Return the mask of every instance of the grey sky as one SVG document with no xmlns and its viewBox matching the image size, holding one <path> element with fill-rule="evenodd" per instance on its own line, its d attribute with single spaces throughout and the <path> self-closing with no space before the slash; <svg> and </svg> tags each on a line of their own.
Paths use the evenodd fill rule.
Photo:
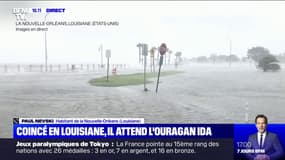
<svg viewBox="0 0 285 160">
<path fill-rule="evenodd" d="M 285 52 L 284 46 L 285 30 L 285 2 L 265 2 L 261 1 L 243 2 L 244 1 L 236 2 L 232 1 L 226 2 L 220 2 L 216 1 L 210 2 L 173 2 L 161 2 L 163 1 L 153 2 L 148 1 L 136 2 L 70 2 L 66 1 L 60 2 L 6 2 L 0 1 L 0 16 L 1 20 L 0 25 L 0 63 L 44 63 L 44 32 L 28 32 L 24 33 L 15 31 L 15 17 L 12 13 L 12 8 L 22 7 L 25 8 L 38 7 L 43 8 L 47 7 L 62 8 L 66 8 L 66 13 L 62 14 L 49 14 L 46 20 L 106 20 L 119 21 L 120 25 L 117 27 L 76 27 L 50 28 L 47 34 L 48 40 L 49 63 L 72 63 L 77 62 L 96 63 L 100 63 L 100 55 L 98 51 L 99 44 L 103 43 L 105 49 L 112 49 L 112 62 L 117 63 L 136 63 L 138 55 L 137 43 L 142 42 L 147 43 L 151 46 L 158 46 L 164 41 L 172 51 L 182 51 L 184 57 L 193 57 L 201 55 L 207 56 L 213 53 L 222 54 L 229 54 L 229 40 L 232 39 L 232 53 L 241 57 L 246 55 L 247 49 L 254 46 L 263 46 L 267 48 L 274 54 L 279 54 Z M 44 14 L 35 16 L 34 20 L 44 20 Z"/>
</svg>

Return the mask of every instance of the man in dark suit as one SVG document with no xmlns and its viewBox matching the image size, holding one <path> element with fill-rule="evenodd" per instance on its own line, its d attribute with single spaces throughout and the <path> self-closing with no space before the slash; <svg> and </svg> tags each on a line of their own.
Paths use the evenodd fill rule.
<svg viewBox="0 0 285 160">
<path fill-rule="evenodd" d="M 280 159 L 283 155 L 283 150 L 278 137 L 276 134 L 269 132 L 266 130 L 268 122 L 267 118 L 266 116 L 261 114 L 262 115 L 257 115 L 255 119 L 256 129 L 257 127 L 258 132 L 249 136 L 248 140 L 251 144 L 250 150 L 251 149 L 257 149 L 264 150 L 265 153 L 255 153 L 247 154 L 248 159 L 253 160 L 276 160 Z"/>
</svg>

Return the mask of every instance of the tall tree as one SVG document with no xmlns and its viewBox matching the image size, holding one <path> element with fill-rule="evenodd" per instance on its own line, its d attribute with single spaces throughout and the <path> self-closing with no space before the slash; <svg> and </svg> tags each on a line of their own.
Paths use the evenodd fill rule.
<svg viewBox="0 0 285 160">
<path fill-rule="evenodd" d="M 259 46 L 255 47 L 252 47 L 250 50 L 249 48 L 247 54 L 249 58 L 253 59 L 256 63 L 259 63 L 260 60 L 269 55 L 270 55 L 270 51 L 267 49 L 263 47 Z"/>
<path fill-rule="evenodd" d="M 142 61 L 142 52 L 141 54 L 142 50 L 141 52 L 142 44 L 140 43 L 138 43 L 137 46 L 139 49 L 139 63 L 143 62 Z"/>
</svg>

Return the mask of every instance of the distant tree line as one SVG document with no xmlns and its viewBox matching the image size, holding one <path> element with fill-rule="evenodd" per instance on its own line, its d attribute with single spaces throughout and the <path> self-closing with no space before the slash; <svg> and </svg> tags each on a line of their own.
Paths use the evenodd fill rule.
<svg viewBox="0 0 285 160">
<path fill-rule="evenodd" d="M 259 47 L 253 47 L 249 49 L 246 56 L 241 58 L 234 54 L 230 55 L 222 54 L 212 54 L 209 56 L 200 56 L 189 59 L 193 62 L 204 63 L 220 63 L 239 62 L 247 62 L 250 60 L 256 63 L 257 67 L 262 69 L 268 64 L 275 63 L 273 62 L 280 63 L 285 63 L 285 52 L 278 55 L 274 55 L 270 53 L 270 51 L 266 48 L 258 46 Z M 278 69 L 277 65 L 276 66 Z"/>
<path fill-rule="evenodd" d="M 211 54 L 211 55 L 207 57 L 208 56 L 200 56 L 192 58 L 191 61 L 201 63 L 216 63 L 231 62 L 229 61 L 234 62 L 246 61 L 244 60 L 248 59 L 246 57 L 242 58 L 240 58 L 237 56 L 233 54 L 231 55 L 226 55 L 220 54 L 222 55 L 215 54 Z"/>
<path fill-rule="evenodd" d="M 248 58 L 252 59 L 257 65 L 256 66 L 264 71 L 264 72 L 269 70 L 276 71 L 280 70 L 281 68 L 279 64 L 277 63 L 281 62 L 276 58 L 276 56 L 270 53 L 269 49 L 259 46 L 255 47 L 250 48 L 252 49 L 248 49 L 247 56 L 248 54 Z M 278 58 L 281 58 L 282 60 L 282 56 Z"/>
</svg>

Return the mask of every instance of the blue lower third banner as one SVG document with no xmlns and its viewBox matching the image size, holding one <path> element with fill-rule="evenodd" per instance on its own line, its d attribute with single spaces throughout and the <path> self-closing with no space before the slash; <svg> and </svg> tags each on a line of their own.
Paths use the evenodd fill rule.
<svg viewBox="0 0 285 160">
<path fill-rule="evenodd" d="M 167 160 L 212 159 L 226 160 L 233 159 L 233 125 L 229 124 L 139 124 L 14 124 L 14 137 L 15 159 L 54 159 L 58 160 L 62 159 L 95 160 L 134 160 L 132 159 L 141 160 L 155 159 L 160 160 Z"/>
<path fill-rule="evenodd" d="M 233 137 L 232 125 L 198 124 L 14 124 L 14 138 L 222 138 L 229 138 Z"/>
<path fill-rule="evenodd" d="M 283 150 L 285 145 L 285 124 L 271 124 L 267 126 L 261 148 L 258 139 L 258 130 L 255 124 L 14 124 L 13 132 L 15 138 L 11 139 L 0 139 L 1 154 L 4 159 L 31 160 L 36 160 L 40 159 L 47 160 L 126 160 L 193 160 L 208 160 L 212 159 L 227 160 L 262 160 L 280 160 L 284 159 L 284 154 Z"/>
</svg>

